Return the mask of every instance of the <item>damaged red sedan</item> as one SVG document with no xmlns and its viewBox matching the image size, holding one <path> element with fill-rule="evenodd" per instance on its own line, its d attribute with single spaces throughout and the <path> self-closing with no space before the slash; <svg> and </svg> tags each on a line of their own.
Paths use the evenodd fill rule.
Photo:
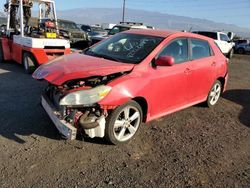
<svg viewBox="0 0 250 188">
<path fill-rule="evenodd" d="M 205 102 L 209 106 L 214 106 L 217 102 L 222 92 L 225 91 L 228 75 L 228 61 L 220 51 L 213 40 L 199 35 L 184 32 L 157 30 L 131 30 L 116 35 L 88 49 L 81 53 L 75 53 L 61 57 L 41 66 L 34 72 L 33 77 L 39 80 L 45 80 L 49 83 L 42 97 L 42 105 L 60 132 L 69 139 L 75 139 L 77 133 L 82 133 L 92 138 L 97 137 L 105 137 L 114 144 L 118 144 L 127 142 L 133 138 L 138 130 L 142 122 L 147 122 L 198 103 Z"/>
</svg>

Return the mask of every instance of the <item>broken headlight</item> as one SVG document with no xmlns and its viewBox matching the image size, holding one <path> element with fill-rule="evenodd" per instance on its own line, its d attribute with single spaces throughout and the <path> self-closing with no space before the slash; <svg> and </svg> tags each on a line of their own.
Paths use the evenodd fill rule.
<svg viewBox="0 0 250 188">
<path fill-rule="evenodd" d="M 74 106 L 85 105 L 89 105 L 94 104 L 98 102 L 107 96 L 109 92 L 110 92 L 112 88 L 110 86 L 106 86 L 102 85 L 91 89 L 78 91 L 73 92 L 68 94 L 61 99 L 60 104 L 60 105 L 65 106 Z"/>
</svg>

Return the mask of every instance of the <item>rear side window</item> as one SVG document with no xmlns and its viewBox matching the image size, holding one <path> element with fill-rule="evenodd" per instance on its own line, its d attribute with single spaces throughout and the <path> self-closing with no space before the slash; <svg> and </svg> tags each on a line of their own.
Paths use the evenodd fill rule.
<svg viewBox="0 0 250 188">
<path fill-rule="evenodd" d="M 198 59 L 199 59 L 211 56 L 212 55 L 211 50 L 211 48 L 208 42 L 204 40 L 195 39 L 191 39 L 191 44 L 192 54 L 192 58 L 193 60 Z"/>
<path fill-rule="evenodd" d="M 225 41 L 229 41 L 229 40 L 228 36 L 224 34 L 220 34 L 220 40 Z"/>
<path fill-rule="evenodd" d="M 218 39 L 217 34 L 216 32 L 196 32 L 196 33 L 201 35 L 206 36 L 215 40 L 217 40 Z"/>
<path fill-rule="evenodd" d="M 159 56 L 170 56 L 174 58 L 175 62 L 175 64 L 178 64 L 183 62 L 188 61 L 188 44 L 187 39 L 183 38 L 179 38 L 181 39 L 177 39 L 171 42 L 160 52 Z"/>
</svg>

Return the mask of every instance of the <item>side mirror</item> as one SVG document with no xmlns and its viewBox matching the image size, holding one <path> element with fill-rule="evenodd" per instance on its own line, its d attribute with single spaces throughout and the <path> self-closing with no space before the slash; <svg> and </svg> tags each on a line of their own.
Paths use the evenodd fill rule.
<svg viewBox="0 0 250 188">
<path fill-rule="evenodd" d="M 174 64 L 174 58 L 170 56 L 161 56 L 157 58 L 155 62 L 155 65 L 158 66 L 173 66 Z"/>
</svg>

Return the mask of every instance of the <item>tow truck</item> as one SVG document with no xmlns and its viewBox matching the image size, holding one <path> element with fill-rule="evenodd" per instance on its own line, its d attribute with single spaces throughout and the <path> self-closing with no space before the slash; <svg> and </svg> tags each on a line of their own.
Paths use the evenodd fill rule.
<svg viewBox="0 0 250 188">
<path fill-rule="evenodd" d="M 52 0 L 7 0 L 5 5 L 5 12 L 7 12 L 7 23 L 4 29 L 1 29 L 0 44 L 0 63 L 7 61 L 14 61 L 18 63 L 23 65 L 25 73 L 31 74 L 38 66 L 56 58 L 63 55 L 70 53 L 70 42 L 64 38 L 60 35 L 58 27 L 55 2 Z M 30 15 L 37 12 L 38 14 L 38 22 L 36 22 L 36 25 L 32 24 L 32 20 L 34 17 Z M 37 6 L 35 9 L 35 5 Z"/>
</svg>

